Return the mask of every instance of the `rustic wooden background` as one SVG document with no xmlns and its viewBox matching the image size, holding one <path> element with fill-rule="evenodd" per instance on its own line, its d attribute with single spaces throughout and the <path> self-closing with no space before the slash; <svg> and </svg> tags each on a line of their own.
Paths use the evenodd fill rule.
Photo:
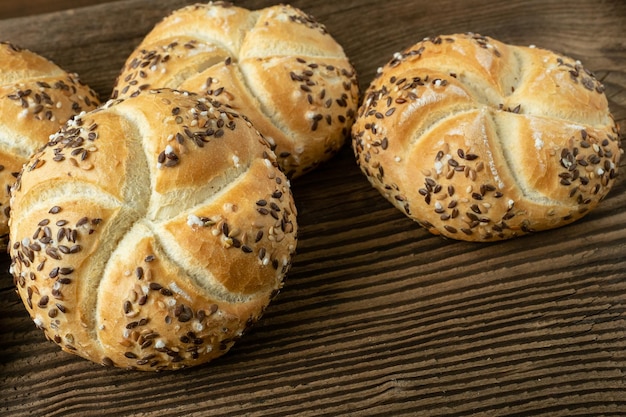
<svg viewBox="0 0 626 417">
<path fill-rule="evenodd" d="M 172 373 L 148 374 L 104 368 L 62 352 L 37 330 L 13 291 L 6 254 L 0 260 L 0 416 L 115 416 L 408 415 L 494 415 L 571 416 L 626 415 L 626 161 L 622 161 L 617 185 L 600 207 L 581 221 L 563 228 L 497 244 L 475 244 L 445 240 L 430 235 L 398 212 L 372 189 L 357 168 L 347 146 L 340 155 L 317 171 L 293 183 L 301 229 L 298 254 L 284 290 L 255 329 L 224 357 L 203 367 Z M 519 1 L 295 0 L 291 3 L 316 16 L 344 47 L 356 67 L 363 89 L 393 53 L 429 35 L 473 31 L 512 43 L 543 46 L 578 58 L 604 82 L 615 118 L 626 126 L 626 3 L 622 0 L 543 0 Z M 187 0 L 69 1 L 0 1 L 0 37 L 40 53 L 74 72 L 106 98 L 127 54 L 165 13 L 192 2 Z M 261 8 L 274 1 L 236 1 L 244 7 Z M 53 8 L 70 10 L 47 13 Z"/>
</svg>

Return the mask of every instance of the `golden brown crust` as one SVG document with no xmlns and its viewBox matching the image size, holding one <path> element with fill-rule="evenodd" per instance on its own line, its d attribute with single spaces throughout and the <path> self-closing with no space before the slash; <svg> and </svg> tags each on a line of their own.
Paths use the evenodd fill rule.
<svg viewBox="0 0 626 417">
<path fill-rule="evenodd" d="M 620 153 L 617 128 L 610 114 L 603 86 L 576 61 L 539 48 L 511 46 L 477 34 L 461 34 L 426 39 L 400 53 L 382 68 L 368 89 L 352 131 L 354 151 L 359 165 L 374 187 L 398 208 L 433 233 L 452 238 L 473 241 L 494 241 L 560 226 L 577 220 L 596 206 L 606 195 L 615 181 Z"/>
<path fill-rule="evenodd" d="M 33 153 L 47 142 L 50 135 L 54 133 L 71 117 L 81 112 L 94 109 L 99 103 L 96 93 L 81 82 L 76 74 L 69 74 L 50 61 L 30 51 L 19 48 L 7 42 L 0 42 L 0 186 L 2 190 L 0 194 L 0 251 L 6 248 L 6 238 L 8 234 L 9 198 L 8 190 L 15 181 L 15 177 L 23 165 Z"/>
<path fill-rule="evenodd" d="M 175 369 L 204 363 L 226 352 L 251 324 L 257 321 L 273 296 L 280 288 L 296 248 L 296 210 L 287 180 L 268 145 L 248 120 L 224 105 L 196 95 L 163 89 L 116 101 L 69 121 L 26 165 L 14 187 L 12 201 L 15 213 L 10 219 L 12 268 L 17 288 L 35 323 L 65 350 L 106 365 L 145 370 Z"/>
<path fill-rule="evenodd" d="M 358 100 L 358 86 L 355 71 L 338 43 L 329 35 L 324 26 L 298 9 L 285 5 L 272 6 L 255 12 L 223 3 L 210 3 L 190 6 L 175 11 L 156 26 L 129 57 L 117 81 L 112 94 L 113 98 L 129 97 L 149 88 L 167 87 L 187 90 L 212 96 L 247 116 L 272 145 L 282 169 L 292 178 L 303 174 L 332 157 L 344 143 L 354 119 Z"/>
</svg>

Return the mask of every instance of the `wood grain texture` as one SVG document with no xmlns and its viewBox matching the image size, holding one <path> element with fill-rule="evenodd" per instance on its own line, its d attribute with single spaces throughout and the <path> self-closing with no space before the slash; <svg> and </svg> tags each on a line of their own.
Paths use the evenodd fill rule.
<svg viewBox="0 0 626 417">
<path fill-rule="evenodd" d="M 626 163 L 621 160 L 618 182 L 605 201 L 581 221 L 563 228 L 495 244 L 455 242 L 432 236 L 406 218 L 371 188 L 358 169 L 348 146 L 334 160 L 293 183 L 301 230 L 298 254 L 285 287 L 259 324 L 226 356 L 205 366 L 176 373 L 145 374 L 104 368 L 62 352 L 37 330 L 13 291 L 6 255 L 1 258 L 0 292 L 0 416 L 123 416 L 402 415 L 454 416 L 483 415 L 581 416 L 626 415 Z M 474 31 L 507 42 L 542 46 L 578 58 L 604 82 L 615 118 L 626 126 L 626 3 L 620 0 L 596 0 L 501 2 L 494 0 L 470 1 L 323 1 L 303 0 L 292 3 L 317 17 L 342 44 L 356 67 L 363 89 L 393 53 L 429 35 Z M 168 12 L 191 0 L 130 0 L 47 14 L 0 21 L 0 37 L 43 54 L 69 70 L 75 71 L 105 98 L 124 60 L 145 33 Z M 273 2 L 260 0 L 236 2 L 244 7 L 261 8 Z"/>
<path fill-rule="evenodd" d="M 0 19 L 5 19 L 15 17 L 26 16 L 47 13 L 70 8 L 76 8 L 90 6 L 97 4 L 110 2 L 116 0 L 58 0 L 54 1 L 46 0 L 32 0 L 24 1 L 0 0 Z"/>
</svg>

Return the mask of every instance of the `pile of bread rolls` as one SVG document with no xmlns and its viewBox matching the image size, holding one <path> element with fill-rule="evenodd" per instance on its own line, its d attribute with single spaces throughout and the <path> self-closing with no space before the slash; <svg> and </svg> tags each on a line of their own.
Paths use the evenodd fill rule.
<svg viewBox="0 0 626 417">
<path fill-rule="evenodd" d="M 173 12 L 156 25 L 131 55 L 116 81 L 111 98 L 96 109 L 97 100 L 77 86 L 70 85 L 67 100 L 51 99 L 59 109 L 75 111 L 54 117 L 58 124 L 44 132 L 28 126 L 14 134 L 18 126 L 7 122 L 19 143 L 28 140 L 36 144 L 16 147 L 28 162 L 16 159 L 7 171 L 19 172 L 11 191 L 10 243 L 11 269 L 18 292 L 37 326 L 65 350 L 104 365 L 143 370 L 177 369 L 203 363 L 224 354 L 260 316 L 281 287 L 296 249 L 298 225 L 289 181 L 310 171 L 333 156 L 344 144 L 356 115 L 359 94 L 355 71 L 341 48 L 322 24 L 298 9 L 284 5 L 253 11 L 220 2 L 189 6 Z M 47 114 L 30 101 L 38 89 L 27 86 L 9 91 L 14 113 L 34 118 Z M 35 75 L 28 75 L 30 83 L 45 83 Z"/>
<path fill-rule="evenodd" d="M 606 195 L 615 180 L 621 149 L 602 85 L 580 63 L 542 49 L 511 46 L 480 35 L 465 34 L 428 38 L 398 54 L 381 69 L 360 102 L 355 68 L 323 25 L 302 11 L 285 4 L 253 11 L 216 1 L 175 10 L 148 33 L 126 61 L 104 105 L 78 78 L 35 54 L 4 43 L 0 49 L 3 83 L 0 100 L 3 147 L 0 174 L 6 190 L 0 232 L 7 237 L 15 286 L 35 324 L 62 349 L 103 365 L 150 371 L 178 369 L 205 363 L 224 354 L 259 318 L 281 288 L 296 251 L 298 227 L 290 180 L 308 173 L 337 153 L 350 135 L 358 164 L 373 186 L 403 212 L 434 233 L 457 239 L 489 242 L 568 224 L 590 211 Z"/>
</svg>

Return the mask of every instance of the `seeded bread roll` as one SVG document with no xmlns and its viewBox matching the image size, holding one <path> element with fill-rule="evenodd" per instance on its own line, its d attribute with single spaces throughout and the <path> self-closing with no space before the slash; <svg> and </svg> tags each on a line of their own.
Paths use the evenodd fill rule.
<svg viewBox="0 0 626 417">
<path fill-rule="evenodd" d="M 224 354 L 251 324 L 257 321 L 282 284 L 296 246 L 296 213 L 288 181 L 277 165 L 273 152 L 247 119 L 219 103 L 166 89 L 143 94 L 123 101 L 110 101 L 99 109 L 71 120 L 26 166 L 15 185 L 12 198 L 14 213 L 10 220 L 12 272 L 19 293 L 36 325 L 65 350 L 105 365 L 144 370 L 175 369 L 200 364 Z"/>
<path fill-rule="evenodd" d="M 7 42 L 0 42 L 0 185 L 2 189 L 0 196 L 0 250 L 5 251 L 8 237 L 9 190 L 22 166 L 34 152 L 46 143 L 50 135 L 54 133 L 71 117 L 81 112 L 94 109 L 99 103 L 97 96 L 92 90 L 81 82 L 76 74 L 69 74 L 50 61 L 35 53 L 17 47 Z"/>
<path fill-rule="evenodd" d="M 358 100 L 358 86 L 354 70 L 340 45 L 330 36 L 325 27 L 303 12 L 287 5 L 279 5 L 256 11 L 252 11 L 221 2 L 189 6 L 175 11 L 156 26 L 129 57 L 115 84 L 112 97 L 119 98 L 133 96 L 148 88 L 166 87 L 187 90 L 215 97 L 248 117 L 271 144 L 281 166 L 290 178 L 300 176 L 332 157 L 344 143 L 354 119 Z"/>
<path fill-rule="evenodd" d="M 511 46 L 476 34 L 461 34 L 426 39 L 394 56 L 379 72 L 367 91 L 353 128 L 353 145 L 358 164 L 373 186 L 400 210 L 433 233 L 452 238 L 473 241 L 491 241 L 510 238 L 531 232 L 554 228 L 577 220 L 596 206 L 608 193 L 618 173 L 618 161 L 622 152 L 618 142 L 618 131 L 609 110 L 603 87 L 579 62 L 540 48 Z"/>
</svg>

